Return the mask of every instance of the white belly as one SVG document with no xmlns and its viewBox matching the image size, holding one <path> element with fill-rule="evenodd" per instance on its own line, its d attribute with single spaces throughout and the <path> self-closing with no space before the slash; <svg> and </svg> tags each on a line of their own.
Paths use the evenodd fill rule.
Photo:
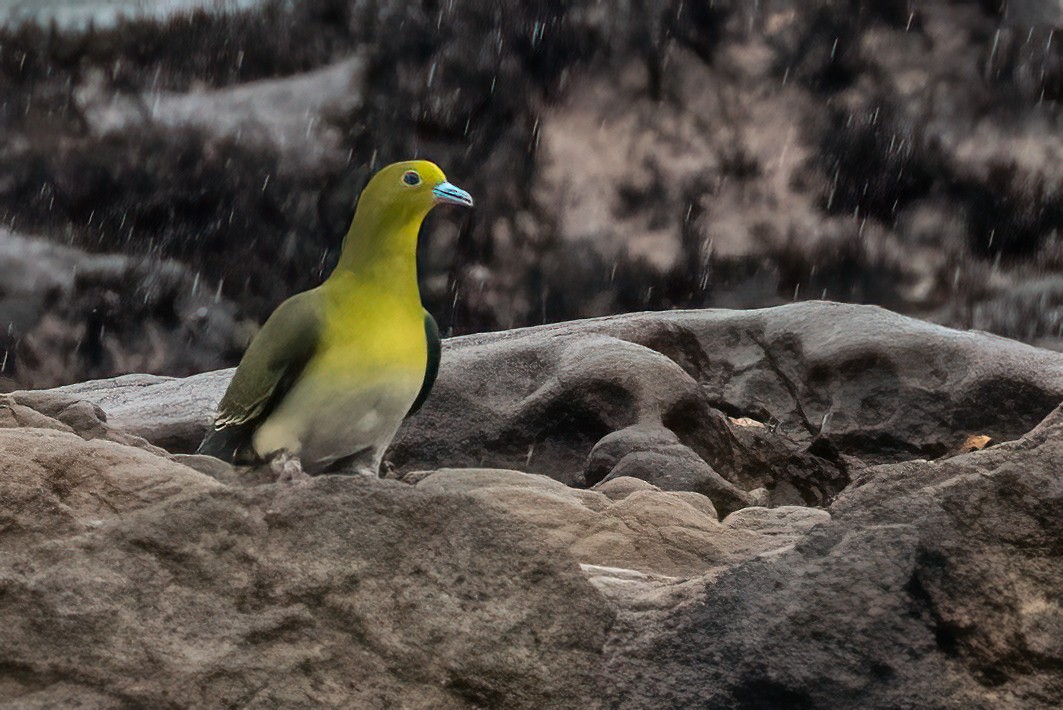
<svg viewBox="0 0 1063 710">
<path fill-rule="evenodd" d="M 265 458 L 282 450 L 297 455 L 305 469 L 311 472 L 325 467 L 337 460 L 371 449 L 381 452 L 389 445 L 420 389 L 421 380 L 413 377 L 397 377 L 368 386 L 307 377 L 299 380 L 277 408 L 256 431 L 253 442 L 256 453 Z"/>
</svg>

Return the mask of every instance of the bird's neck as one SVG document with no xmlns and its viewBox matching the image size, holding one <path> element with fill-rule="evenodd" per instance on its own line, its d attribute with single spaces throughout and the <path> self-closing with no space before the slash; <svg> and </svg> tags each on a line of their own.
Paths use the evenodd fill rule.
<svg viewBox="0 0 1063 710">
<path fill-rule="evenodd" d="M 419 300 L 416 260 L 418 234 L 425 215 L 422 211 L 375 205 L 361 201 L 358 206 L 349 230 L 344 240 L 339 260 L 330 280 L 343 279 L 353 275 L 360 280 L 370 279 L 396 294 L 411 295 Z"/>
</svg>

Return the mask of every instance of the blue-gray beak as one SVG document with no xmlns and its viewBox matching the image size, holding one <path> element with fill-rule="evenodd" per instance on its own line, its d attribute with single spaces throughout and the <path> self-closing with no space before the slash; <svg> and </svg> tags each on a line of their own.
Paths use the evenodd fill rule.
<svg viewBox="0 0 1063 710">
<path fill-rule="evenodd" d="M 459 188 L 448 182 L 444 181 L 433 188 L 433 195 L 437 204 L 441 203 L 452 204 L 469 207 L 473 207 L 474 203 L 472 196 L 467 192 Z"/>
</svg>

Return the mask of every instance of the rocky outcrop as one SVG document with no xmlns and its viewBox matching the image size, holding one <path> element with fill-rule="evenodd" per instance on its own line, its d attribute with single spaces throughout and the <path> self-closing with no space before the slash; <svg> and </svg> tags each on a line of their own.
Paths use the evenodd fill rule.
<svg viewBox="0 0 1063 710">
<path fill-rule="evenodd" d="M 10 391 L 14 380 L 30 387 L 46 387 L 67 381 L 71 372 L 81 372 L 90 377 L 125 370 L 187 373 L 220 366 L 243 348 L 254 327 L 238 322 L 232 304 L 217 297 L 190 269 L 178 261 L 124 255 L 120 253 L 99 254 L 37 238 L 23 236 L 0 228 L 0 352 L 0 391 Z"/>
<path fill-rule="evenodd" d="M 941 456 L 959 449 L 969 435 L 986 435 L 997 441 L 1015 438 L 1036 425 L 1063 397 L 1063 356 L 986 334 L 960 332 L 906 318 L 878 308 L 810 302 L 757 311 L 701 311 L 632 315 L 445 340 L 442 372 L 423 410 L 407 422 L 388 458 L 399 471 L 447 466 L 495 467 L 543 473 L 568 484 L 591 486 L 613 474 L 640 477 L 663 488 L 701 491 L 725 514 L 757 501 L 755 490 L 765 488 L 772 503 L 824 504 L 848 484 L 851 469 L 872 463 Z M 193 451 L 231 374 L 220 371 L 182 379 L 132 376 L 56 389 L 57 396 L 88 399 L 104 409 L 111 425 L 174 451 Z"/>
<path fill-rule="evenodd" d="M 0 584 L 0 699 L 12 707 L 137 705 L 155 707 L 245 705 L 264 707 L 377 706 L 461 707 L 503 704 L 510 707 L 594 707 L 601 692 L 593 675 L 613 615 L 565 553 L 543 533 L 472 498 L 441 490 L 429 492 L 394 482 L 329 477 L 299 486 L 228 487 L 162 457 L 108 442 L 86 442 L 70 433 L 20 428 L 0 431 Z"/>
<path fill-rule="evenodd" d="M 898 706 L 1057 707 L 1063 700 L 1062 600 L 1063 419 L 1060 355 L 983 334 L 951 332 L 870 308 L 811 303 L 755 312 L 644 314 L 450 340 L 438 389 L 404 431 L 386 480 L 325 476 L 294 485 L 179 451 L 193 445 L 229 375 L 225 370 L 184 379 L 138 376 L 5 396 L 0 408 L 0 697 L 17 707 L 61 705 L 182 705 L 483 707 Z M 460 467 L 439 467 L 431 456 L 451 457 Z"/>
<path fill-rule="evenodd" d="M 1060 555 L 1063 529 L 1058 511 L 1063 503 L 1063 410 L 1057 410 L 1035 431 L 1013 443 L 939 462 L 916 461 L 870 468 L 830 507 L 831 517 L 790 549 L 733 567 L 706 586 L 696 601 L 670 618 L 670 625 L 646 629 L 614 647 L 609 676 L 618 680 L 613 697 L 617 707 L 758 706 L 825 707 L 974 706 L 1053 707 L 1063 699 L 1059 670 L 1063 661 L 1063 608 L 1057 591 L 1063 572 Z"/>
</svg>

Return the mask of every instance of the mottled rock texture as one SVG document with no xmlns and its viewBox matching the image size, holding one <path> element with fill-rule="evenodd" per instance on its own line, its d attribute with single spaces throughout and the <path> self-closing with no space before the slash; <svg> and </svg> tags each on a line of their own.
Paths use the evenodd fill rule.
<svg viewBox="0 0 1063 710">
<path fill-rule="evenodd" d="M 232 303 L 220 300 L 187 266 L 177 260 L 151 258 L 142 255 L 96 254 L 41 238 L 23 237 L 0 227 L 0 391 L 11 391 L 15 381 L 7 377 L 13 374 L 24 387 L 46 387 L 66 379 L 69 372 L 82 372 L 84 377 L 98 377 L 124 371 L 161 371 L 182 375 L 221 366 L 240 353 L 255 325 L 238 322 Z"/>
<path fill-rule="evenodd" d="M 401 483 L 331 477 L 305 484 L 231 488 L 164 458 L 107 442 L 85 442 L 72 434 L 27 429 L 0 431 L 0 626 L 4 628 L 0 665 L 0 697 L 8 707 L 226 706 L 289 707 L 351 706 L 460 707 L 475 705 L 594 707 L 601 692 L 593 675 L 613 615 L 567 555 L 537 530 L 467 496 L 417 490 Z"/>
<path fill-rule="evenodd" d="M 1002 446 L 938 462 L 915 461 L 869 468 L 830 508 L 831 517 L 788 551 L 735 566 L 707 585 L 697 600 L 671 619 L 671 625 L 652 628 L 615 647 L 609 676 L 617 680 L 612 697 L 617 707 L 762 706 L 808 707 L 1001 706 L 1049 708 L 1063 700 L 1063 602 L 1059 583 L 1063 576 L 1063 410 L 1057 410 L 1032 434 Z"/>
<path fill-rule="evenodd" d="M 183 379 L 134 376 L 4 396 L 0 406 L 0 698 L 13 707 L 241 705 L 283 708 L 327 705 L 428 707 L 1058 707 L 1063 700 L 1063 517 L 1063 355 L 983 334 L 957 332 L 868 307 L 807 303 L 760 311 L 641 314 L 448 340 L 439 388 L 402 433 L 385 480 L 326 476 L 286 485 L 206 457 L 189 456 L 230 373 L 224 370 Z"/>
<path fill-rule="evenodd" d="M 851 469 L 871 463 L 940 456 L 958 449 L 970 434 L 1008 440 L 1029 430 L 1063 398 L 1063 356 L 987 334 L 954 331 L 872 307 L 812 302 L 755 311 L 712 310 L 623 316 L 445 340 L 441 374 L 423 410 L 407 422 L 388 458 L 400 471 L 448 466 L 494 467 L 538 472 L 569 484 L 588 487 L 615 473 L 645 478 L 667 490 L 676 488 L 665 478 L 683 478 L 683 488 L 708 494 L 723 514 L 754 502 L 749 493 L 763 487 L 776 503 L 825 504 L 848 484 Z M 88 399 L 106 411 L 111 425 L 175 451 L 194 451 L 231 373 L 219 371 L 182 379 L 132 376 L 56 389 L 57 396 Z M 658 454 L 670 460 L 668 469 L 643 463 Z M 729 417 L 750 417 L 766 426 L 749 426 Z"/>
</svg>

